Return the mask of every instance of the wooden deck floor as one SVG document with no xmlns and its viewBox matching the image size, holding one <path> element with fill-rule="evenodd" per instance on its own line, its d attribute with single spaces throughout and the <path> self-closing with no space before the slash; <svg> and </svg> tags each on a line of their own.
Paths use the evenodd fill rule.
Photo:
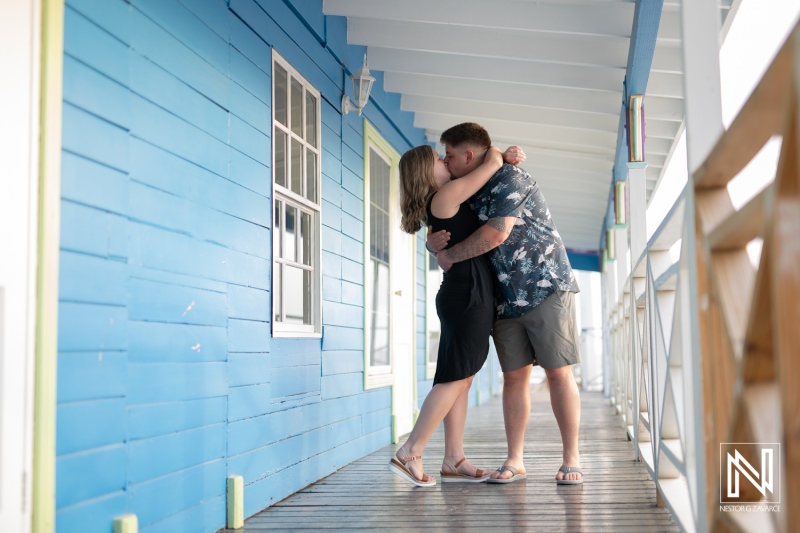
<svg viewBox="0 0 800 533">
<path fill-rule="evenodd" d="M 559 434 L 546 392 L 535 392 L 531 418 L 527 432 L 525 461 L 529 479 L 506 485 L 488 484 L 440 484 L 433 488 L 416 488 L 391 474 L 385 467 L 397 446 L 390 445 L 345 467 L 247 520 L 243 531 L 250 532 L 273 530 L 356 530 L 409 531 L 426 529 L 440 531 L 477 531 L 503 528 L 511 531 L 632 532 L 679 531 L 667 510 L 656 506 L 656 489 L 643 464 L 632 461 L 632 446 L 607 400 L 597 393 L 582 393 L 582 415 L 580 448 L 585 481 L 583 485 L 557 486 L 553 478 L 561 462 L 561 447 Z M 474 464 L 485 469 L 494 469 L 501 465 L 506 451 L 501 401 L 499 397 L 469 411 L 465 441 L 468 456 Z M 438 474 L 443 450 L 441 427 L 429 442 L 424 458 L 427 473 Z"/>
</svg>

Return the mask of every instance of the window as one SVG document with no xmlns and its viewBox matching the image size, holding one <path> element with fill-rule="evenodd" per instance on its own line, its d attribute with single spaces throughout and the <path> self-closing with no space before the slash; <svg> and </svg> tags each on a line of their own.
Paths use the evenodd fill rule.
<svg viewBox="0 0 800 533">
<path fill-rule="evenodd" d="M 398 175 L 399 155 L 383 137 L 365 120 L 364 125 L 364 174 L 365 244 L 364 248 L 365 280 L 365 388 L 373 388 L 395 384 L 395 375 L 398 370 L 396 350 L 408 351 L 406 346 L 413 338 L 413 256 L 410 245 L 412 237 L 402 233 L 399 228 Z"/>
<path fill-rule="evenodd" d="M 320 249 L 321 218 L 320 213 L 320 107 L 319 92 L 301 76 L 277 53 L 273 53 L 273 248 L 272 282 L 273 335 L 283 337 L 321 337 L 320 288 L 321 284 Z"/>
<path fill-rule="evenodd" d="M 441 326 L 436 309 L 436 296 L 440 287 L 443 277 L 442 271 L 439 267 L 436 257 L 426 252 L 427 259 L 426 280 L 426 325 L 427 335 L 426 358 L 426 379 L 433 379 L 435 374 L 438 357 L 438 352 L 441 330 Z"/>
</svg>

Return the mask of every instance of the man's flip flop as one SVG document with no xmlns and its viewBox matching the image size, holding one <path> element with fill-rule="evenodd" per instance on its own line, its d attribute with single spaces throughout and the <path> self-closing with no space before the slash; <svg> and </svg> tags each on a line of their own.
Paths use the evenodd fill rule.
<svg viewBox="0 0 800 533">
<path fill-rule="evenodd" d="M 556 480 L 557 484 L 562 485 L 574 485 L 583 483 L 583 475 L 581 469 L 577 467 L 561 466 L 558 470 L 563 473 L 566 478 L 567 474 L 575 472 L 581 474 L 580 479 L 574 480 L 560 479 L 562 480 Z"/>
<path fill-rule="evenodd" d="M 424 487 L 431 487 L 436 485 L 436 479 L 423 473 L 422 480 L 418 480 L 406 466 L 410 462 L 421 459 L 421 457 L 411 457 L 402 462 L 396 458 L 392 458 L 388 465 L 388 469 L 403 479 L 417 486 Z"/>
<path fill-rule="evenodd" d="M 527 474 L 519 474 L 519 471 L 515 467 L 511 466 L 503 466 L 499 468 L 496 471 L 502 474 L 503 472 L 508 471 L 512 473 L 512 476 L 509 478 L 499 478 L 495 479 L 490 477 L 486 482 L 496 484 L 505 484 L 514 482 L 523 479 L 527 478 Z"/>
<path fill-rule="evenodd" d="M 440 471 L 440 475 L 442 483 L 449 482 L 472 483 L 479 483 L 487 481 L 490 473 L 478 468 L 474 476 L 466 474 L 458 473 L 458 467 L 467 459 L 464 457 L 453 466 L 445 460 L 443 463 L 452 471 L 448 473 L 443 470 Z"/>
</svg>

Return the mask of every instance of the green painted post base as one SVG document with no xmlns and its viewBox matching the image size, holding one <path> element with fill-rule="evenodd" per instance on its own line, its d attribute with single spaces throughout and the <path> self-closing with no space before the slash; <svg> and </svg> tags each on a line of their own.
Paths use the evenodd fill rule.
<svg viewBox="0 0 800 533">
<path fill-rule="evenodd" d="M 397 419 L 396 415 L 392 415 L 391 422 L 391 435 L 392 443 L 396 444 L 399 443 L 399 438 L 397 426 Z"/>
<path fill-rule="evenodd" d="M 227 478 L 227 527 L 231 529 L 238 529 L 242 528 L 244 524 L 243 495 L 243 477 L 238 475 L 232 475 Z"/>
<path fill-rule="evenodd" d="M 113 525 L 113 533 L 138 533 L 138 517 L 134 514 L 126 514 L 114 518 Z"/>
</svg>

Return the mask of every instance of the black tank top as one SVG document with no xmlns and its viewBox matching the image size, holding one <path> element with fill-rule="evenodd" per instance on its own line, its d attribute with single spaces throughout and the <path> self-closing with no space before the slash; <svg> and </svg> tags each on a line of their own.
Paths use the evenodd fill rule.
<svg viewBox="0 0 800 533">
<path fill-rule="evenodd" d="M 453 217 L 442 219 L 436 217 L 431 213 L 432 196 L 428 203 L 426 211 L 428 225 L 434 231 L 446 230 L 452 234 L 445 249 L 449 248 L 463 241 L 480 227 L 479 221 L 477 215 L 470 206 L 468 200 L 461 204 L 457 212 Z M 455 278 L 466 278 L 471 277 L 469 261 L 465 261 L 454 264 L 450 271 L 444 274 L 446 277 Z"/>
</svg>

